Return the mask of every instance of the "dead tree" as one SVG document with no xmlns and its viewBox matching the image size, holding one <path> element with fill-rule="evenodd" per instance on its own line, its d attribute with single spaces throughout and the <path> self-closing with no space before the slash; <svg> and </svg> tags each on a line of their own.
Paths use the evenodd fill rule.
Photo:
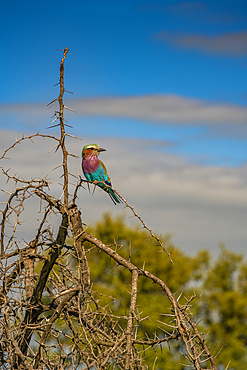
<svg viewBox="0 0 247 370">
<path fill-rule="evenodd" d="M 154 349 L 167 343 L 180 342 L 186 362 L 196 369 L 216 369 L 213 355 L 208 348 L 203 334 L 198 331 L 196 323 L 190 311 L 191 297 L 186 305 L 182 305 L 169 288 L 168 283 L 141 267 L 133 264 L 130 259 L 125 259 L 117 249 L 117 245 L 107 246 L 84 229 L 77 203 L 77 193 L 81 186 L 80 180 L 74 185 L 70 185 L 71 176 L 68 165 L 68 157 L 75 155 L 67 151 L 66 142 L 67 133 L 65 129 L 67 124 L 64 115 L 64 109 L 69 109 L 64 104 L 64 64 L 69 48 L 64 48 L 60 68 L 60 94 L 50 105 L 58 104 L 60 109 L 54 113 L 53 127 L 60 127 L 60 137 L 39 134 L 23 137 L 3 152 L 1 159 L 2 164 L 8 153 L 25 140 L 34 140 L 39 137 L 55 141 L 54 150 L 61 150 L 62 155 L 63 189 L 61 197 L 56 197 L 49 192 L 50 181 L 42 177 L 38 179 L 28 179 L 16 176 L 2 166 L 2 174 L 12 185 L 12 190 L 5 193 L 5 200 L 2 204 L 1 221 L 1 252 L 0 269 L 1 279 L 0 302 L 0 363 L 1 369 L 149 369 L 149 365 L 145 361 L 145 350 L 150 347 Z M 84 247 L 85 242 L 89 242 L 93 247 L 106 254 L 119 265 L 128 270 L 131 277 L 131 289 L 130 304 L 126 312 L 126 307 L 122 308 L 122 316 L 116 317 L 112 312 L 110 306 L 101 305 L 100 293 L 92 290 L 87 259 L 89 258 Z M 139 334 L 139 325 L 142 320 L 136 306 L 138 291 L 138 281 L 140 277 L 147 279 L 158 285 L 163 292 L 165 313 L 166 296 L 168 297 L 170 311 L 169 320 L 164 321 L 167 329 L 162 336 L 144 337 Z M 38 230 L 34 230 L 32 239 L 25 242 L 18 240 L 17 229 L 22 226 L 21 215 L 29 198 L 39 198 L 41 206 L 41 218 Z M 155 236 L 136 212 L 120 194 L 116 192 L 125 204 L 138 219 L 165 252 L 172 263 L 171 255 L 165 249 L 161 240 Z M 60 226 L 55 233 L 49 218 L 53 214 L 60 219 Z M 66 238 L 69 234 L 73 239 L 73 247 L 66 245 Z M 150 366 L 155 369 L 155 361 Z"/>
</svg>

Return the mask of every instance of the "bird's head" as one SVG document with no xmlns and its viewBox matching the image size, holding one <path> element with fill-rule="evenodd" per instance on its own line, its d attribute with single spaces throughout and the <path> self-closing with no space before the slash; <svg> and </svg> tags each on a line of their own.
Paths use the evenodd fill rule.
<svg viewBox="0 0 247 370">
<path fill-rule="evenodd" d="M 101 148 L 96 144 L 91 144 L 84 146 L 82 152 L 82 159 L 85 156 L 90 155 L 94 155 L 98 156 L 100 152 L 105 151 L 107 150 L 102 148 Z"/>
</svg>

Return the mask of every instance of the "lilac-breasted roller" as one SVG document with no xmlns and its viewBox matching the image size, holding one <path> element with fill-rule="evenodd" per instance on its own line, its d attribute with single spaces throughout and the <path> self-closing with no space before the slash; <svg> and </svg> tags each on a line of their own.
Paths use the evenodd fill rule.
<svg viewBox="0 0 247 370">
<path fill-rule="evenodd" d="M 120 203 L 120 200 L 111 188 L 111 181 L 108 175 L 107 170 L 105 166 L 102 161 L 98 159 L 99 153 L 106 150 L 100 147 L 96 144 L 90 144 L 83 147 L 82 154 L 82 169 L 85 176 L 87 180 L 92 181 L 99 181 L 95 184 L 108 193 L 114 204 Z"/>
</svg>

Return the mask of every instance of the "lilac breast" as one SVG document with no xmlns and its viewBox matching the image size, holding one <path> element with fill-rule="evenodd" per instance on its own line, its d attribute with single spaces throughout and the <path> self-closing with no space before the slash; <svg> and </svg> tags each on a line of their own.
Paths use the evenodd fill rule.
<svg viewBox="0 0 247 370">
<path fill-rule="evenodd" d="M 88 156 L 85 158 L 84 156 L 82 163 L 82 167 L 83 171 L 85 174 L 89 174 L 95 172 L 97 169 L 99 165 L 99 160 L 97 156 Z"/>
</svg>

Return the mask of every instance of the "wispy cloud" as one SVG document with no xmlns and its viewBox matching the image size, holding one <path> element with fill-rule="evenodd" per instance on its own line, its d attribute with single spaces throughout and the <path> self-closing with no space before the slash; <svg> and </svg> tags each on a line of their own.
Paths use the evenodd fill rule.
<svg viewBox="0 0 247 370">
<path fill-rule="evenodd" d="M 107 117 L 132 119 L 154 122 L 161 124 L 169 123 L 199 125 L 219 125 L 223 124 L 230 125 L 244 124 L 247 120 L 247 107 L 238 105 L 223 103 L 216 103 L 175 95 L 145 95 L 124 97 L 111 97 L 85 98 L 75 99 L 67 102 L 68 106 L 77 112 L 77 117 L 84 116 Z M 0 105 L 0 115 L 2 115 L 2 122 L 8 117 L 16 117 L 32 121 L 40 119 L 50 119 L 52 112 L 49 111 L 44 103 L 31 104 L 16 104 Z"/>
<path fill-rule="evenodd" d="M 202 22 L 210 24 L 215 23 L 227 24 L 239 21 L 247 18 L 244 13 L 234 12 L 233 7 L 227 4 L 226 2 L 220 4 L 214 4 L 207 1 L 194 1 L 186 1 L 172 2 L 169 4 L 162 4 L 155 2 L 151 2 L 147 4 L 138 6 L 140 11 L 145 12 L 167 13 L 173 16 L 177 16 L 190 19 L 191 22 L 196 23 L 200 23 Z"/>
<path fill-rule="evenodd" d="M 29 115 L 38 116 L 36 115 L 42 116 L 46 116 L 48 111 L 47 104 L 44 102 L 40 103 L 10 103 L 0 104 L 0 114 L 5 115 L 15 114 L 18 115 Z"/>
<path fill-rule="evenodd" d="M 182 48 L 194 50 L 197 50 L 208 53 L 222 55 L 227 55 L 236 57 L 243 56 L 247 55 L 247 31 L 245 31 L 230 33 L 214 35 L 192 34 L 184 34 L 180 33 L 174 34 L 164 31 L 156 34 L 154 37 L 156 40 L 167 43 Z"/>
<path fill-rule="evenodd" d="M 80 99 L 71 101 L 70 106 L 80 114 L 85 115 L 93 115 L 115 117 L 124 117 L 133 119 L 148 120 L 162 123 L 171 122 L 183 124 L 194 123 L 194 124 L 239 123 L 247 122 L 247 108 L 241 106 L 226 104 L 220 104 L 212 103 L 196 99 L 173 95 L 148 95 L 146 96 L 120 97 L 116 98 Z"/>
<path fill-rule="evenodd" d="M 188 18 L 195 23 L 203 22 L 211 24 L 214 23 L 222 24 L 231 23 L 239 19 L 239 15 L 234 14 L 232 7 L 228 7 L 228 3 L 222 3 L 220 7 L 216 6 L 216 7 L 211 3 L 207 1 L 183 1 L 175 3 L 169 4 L 168 7 L 169 11 L 177 15 Z"/>
<path fill-rule="evenodd" d="M 177 2 L 174 4 L 166 4 L 166 5 L 155 2 L 151 2 L 147 4 L 139 6 L 139 9 L 144 12 L 150 11 L 159 12 L 163 12 L 172 11 L 178 13 L 182 13 L 183 15 L 187 15 L 187 12 L 191 14 L 191 13 L 200 11 L 204 11 L 205 12 L 208 8 L 207 4 L 205 2 L 201 1 L 180 1 L 182 2 Z"/>
</svg>

